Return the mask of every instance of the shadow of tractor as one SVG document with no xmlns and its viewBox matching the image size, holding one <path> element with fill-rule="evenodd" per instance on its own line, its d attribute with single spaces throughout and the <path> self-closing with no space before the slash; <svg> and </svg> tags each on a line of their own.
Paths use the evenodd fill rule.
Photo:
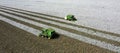
<svg viewBox="0 0 120 53">
<path fill-rule="evenodd" d="M 56 39 L 60 37 L 60 34 L 56 33 L 55 32 L 51 38 L 52 39 Z"/>
</svg>

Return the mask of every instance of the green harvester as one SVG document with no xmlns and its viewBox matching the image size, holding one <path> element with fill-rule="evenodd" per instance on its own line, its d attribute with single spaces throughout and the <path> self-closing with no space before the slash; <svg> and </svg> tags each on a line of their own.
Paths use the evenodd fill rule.
<svg viewBox="0 0 120 53">
<path fill-rule="evenodd" d="M 53 28 L 44 29 L 46 28 L 42 29 L 42 31 L 39 36 L 46 37 L 49 39 L 51 39 L 55 34 L 55 30 L 51 29 Z"/>
<path fill-rule="evenodd" d="M 74 21 L 78 20 L 74 17 L 75 16 L 70 14 L 66 16 L 65 15 L 65 19 L 70 21 Z"/>
</svg>

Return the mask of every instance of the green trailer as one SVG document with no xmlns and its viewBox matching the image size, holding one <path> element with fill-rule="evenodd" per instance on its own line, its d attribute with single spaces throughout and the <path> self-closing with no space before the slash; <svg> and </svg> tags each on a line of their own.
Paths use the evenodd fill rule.
<svg viewBox="0 0 120 53">
<path fill-rule="evenodd" d="M 48 37 L 46 38 L 50 39 L 54 36 L 55 32 L 56 31 L 51 28 L 47 28 L 49 29 L 42 29 L 42 33 L 41 31 L 40 36 L 44 37 Z"/>
<path fill-rule="evenodd" d="M 65 19 L 70 21 L 74 21 L 78 20 L 74 17 L 75 16 L 70 14 L 66 16 L 65 15 Z"/>
</svg>

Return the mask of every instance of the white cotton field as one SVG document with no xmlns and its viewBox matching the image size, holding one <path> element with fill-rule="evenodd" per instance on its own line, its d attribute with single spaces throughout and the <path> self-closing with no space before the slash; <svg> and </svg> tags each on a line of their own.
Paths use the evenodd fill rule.
<svg viewBox="0 0 120 53">
<path fill-rule="evenodd" d="M 0 5 L 12 7 L 23 9 L 24 9 L 28 10 L 42 13 L 46 14 L 55 15 L 61 17 L 65 18 L 63 17 L 68 14 L 72 14 L 76 16 L 75 17 L 77 18 L 77 21 L 75 23 L 77 24 L 86 26 L 98 29 L 112 32 L 117 33 L 119 33 L 120 35 L 120 26 L 119 28 L 120 24 L 119 25 L 120 21 L 120 0 L 0 0 Z"/>
</svg>

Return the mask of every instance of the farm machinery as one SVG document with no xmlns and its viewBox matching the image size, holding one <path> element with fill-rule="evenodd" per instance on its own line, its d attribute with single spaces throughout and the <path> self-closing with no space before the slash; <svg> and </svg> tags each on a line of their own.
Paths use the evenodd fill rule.
<svg viewBox="0 0 120 53">
<path fill-rule="evenodd" d="M 46 28 L 42 29 L 42 31 L 39 36 L 45 37 L 49 39 L 53 38 L 53 37 L 55 34 L 55 30 L 54 30 L 50 28 L 46 29 L 44 29 Z"/>
<path fill-rule="evenodd" d="M 42 30 L 42 31 L 39 36 L 39 37 L 42 36 L 40 37 L 45 37 L 49 39 L 50 39 L 56 36 L 57 35 L 59 34 L 56 34 L 55 30 L 51 28 L 45 28 L 43 29 Z M 65 19 L 71 21 L 76 21 L 77 19 L 73 16 L 75 15 L 70 15 L 70 14 L 66 16 L 65 15 Z"/>
<path fill-rule="evenodd" d="M 75 16 L 70 14 L 64 17 L 66 18 L 63 18 L 70 21 L 74 21 L 78 20 L 74 17 Z"/>
</svg>

